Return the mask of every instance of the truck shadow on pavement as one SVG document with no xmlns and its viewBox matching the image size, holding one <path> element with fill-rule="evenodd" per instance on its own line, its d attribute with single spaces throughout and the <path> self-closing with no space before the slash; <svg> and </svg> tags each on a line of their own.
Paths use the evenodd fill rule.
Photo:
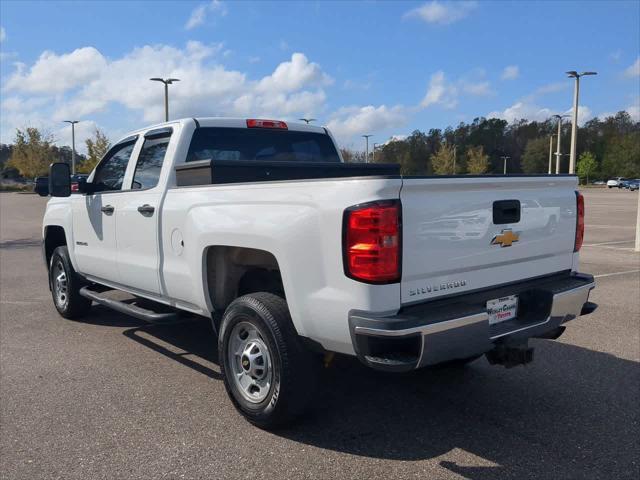
<svg viewBox="0 0 640 480">
<path fill-rule="evenodd" d="M 557 341 L 535 340 L 536 360 L 528 366 L 509 369 L 489 366 L 484 357 L 463 369 L 432 368 L 401 375 L 386 374 L 369 370 L 350 357 L 338 357 L 325 372 L 315 408 L 297 424 L 273 434 L 310 446 L 375 459 L 410 461 L 436 459 L 440 466 L 464 477 L 473 479 L 526 478 L 638 478 L 638 439 L 640 435 L 637 395 L 640 382 L 640 370 L 635 362 Z M 124 331 L 126 337 L 216 380 L 221 379 L 218 372 L 193 358 L 217 364 L 216 340 L 208 321 L 194 321 L 188 325 L 140 326 Z"/>
</svg>

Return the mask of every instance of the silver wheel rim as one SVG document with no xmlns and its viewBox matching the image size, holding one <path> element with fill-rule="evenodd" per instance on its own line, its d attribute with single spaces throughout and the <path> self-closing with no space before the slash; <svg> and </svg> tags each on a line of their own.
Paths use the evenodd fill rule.
<svg viewBox="0 0 640 480">
<path fill-rule="evenodd" d="M 68 283 L 67 274 L 61 260 L 57 260 L 54 264 L 52 277 L 53 289 L 57 306 L 63 310 L 67 305 L 69 300 L 68 289 Z"/>
<path fill-rule="evenodd" d="M 273 370 L 270 351 L 260 332 L 253 324 L 246 322 L 240 322 L 233 327 L 230 335 L 228 345 L 228 363 L 233 381 L 237 389 L 246 400 L 252 403 L 260 403 L 268 396 L 273 380 Z"/>
</svg>

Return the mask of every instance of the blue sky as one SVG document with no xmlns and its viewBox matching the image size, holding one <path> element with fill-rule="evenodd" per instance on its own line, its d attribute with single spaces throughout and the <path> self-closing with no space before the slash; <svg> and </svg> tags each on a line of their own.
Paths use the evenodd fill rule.
<svg viewBox="0 0 640 480">
<path fill-rule="evenodd" d="M 70 134 L 60 121 L 73 117 L 84 121 L 77 126 L 80 143 L 98 125 L 114 140 L 126 131 L 163 120 L 161 85 L 147 81 L 150 76 L 175 76 L 183 80 L 171 87 L 171 116 L 218 115 L 274 117 L 288 119 L 311 115 L 333 130 L 342 145 L 362 147 L 362 133 L 372 133 L 377 143 L 419 129 L 441 128 L 481 116 L 541 119 L 571 109 L 573 83 L 563 74 L 567 70 L 598 70 L 599 76 L 585 79 L 581 87 L 580 120 L 627 109 L 637 121 L 640 115 L 640 1 L 578 2 L 346 2 L 224 2 L 220 1 L 88 2 L 33 2 L 4 0 L 0 5 L 1 71 L 0 140 L 5 143 L 12 141 L 16 127 L 39 126 L 52 133 L 61 145 L 70 143 Z"/>
</svg>

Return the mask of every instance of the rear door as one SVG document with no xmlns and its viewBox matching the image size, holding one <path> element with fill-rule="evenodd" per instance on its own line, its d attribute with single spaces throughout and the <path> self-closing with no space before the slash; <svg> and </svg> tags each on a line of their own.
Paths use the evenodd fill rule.
<svg viewBox="0 0 640 480">
<path fill-rule="evenodd" d="M 97 190 L 93 194 L 71 195 L 75 258 L 79 272 L 117 283 L 119 277 L 116 262 L 116 227 L 115 214 L 118 200 L 126 173 L 128 163 L 134 149 L 136 137 L 121 142 L 113 147 L 105 156 L 95 170 L 91 184 Z"/>
<path fill-rule="evenodd" d="M 577 182 L 575 177 L 488 177 L 484 178 L 404 178 L 401 193 L 403 224 L 403 246 L 401 300 L 404 304 L 508 283 L 572 269 L 576 222 L 576 194 Z"/>
<path fill-rule="evenodd" d="M 150 131 L 145 134 L 143 143 L 137 158 L 132 161 L 133 174 L 127 176 L 125 191 L 118 199 L 116 215 L 116 258 L 118 266 L 118 272 L 121 284 L 149 293 L 160 293 L 159 268 L 159 243 L 158 234 L 161 202 L 164 190 L 159 181 L 172 133 L 172 128 L 163 128 Z"/>
</svg>

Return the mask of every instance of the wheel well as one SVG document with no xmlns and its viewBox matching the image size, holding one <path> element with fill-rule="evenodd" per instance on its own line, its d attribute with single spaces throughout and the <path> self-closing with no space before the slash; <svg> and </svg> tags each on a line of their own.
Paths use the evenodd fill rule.
<svg viewBox="0 0 640 480">
<path fill-rule="evenodd" d="M 207 248 L 206 257 L 206 276 L 209 299 L 215 310 L 222 311 L 237 297 L 250 293 L 261 291 L 270 292 L 284 297 L 284 289 L 279 266 L 274 255 L 267 251 L 249 248 L 222 246 L 216 246 Z"/>
<path fill-rule="evenodd" d="M 45 230 L 44 244 L 46 261 L 47 267 L 48 268 L 50 261 L 53 252 L 57 247 L 67 245 L 66 236 L 63 227 L 59 226 L 48 226 Z"/>
</svg>

